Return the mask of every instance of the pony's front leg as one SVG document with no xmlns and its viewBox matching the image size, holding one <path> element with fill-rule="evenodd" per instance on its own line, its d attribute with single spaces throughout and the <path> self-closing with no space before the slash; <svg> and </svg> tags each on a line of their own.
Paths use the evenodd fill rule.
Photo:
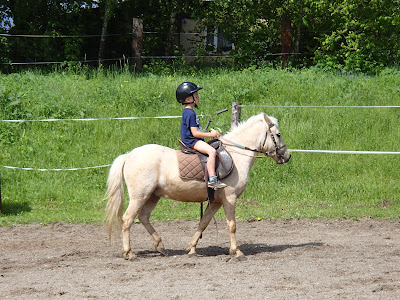
<svg viewBox="0 0 400 300">
<path fill-rule="evenodd" d="M 224 202 L 224 208 L 227 221 L 227 225 L 229 230 L 230 236 L 230 247 L 229 254 L 240 260 L 244 260 L 245 256 L 243 252 L 238 248 L 236 238 L 236 224 L 235 215 L 236 197 L 229 197 L 231 198 L 227 198 Z"/>
<path fill-rule="evenodd" d="M 192 239 L 187 248 L 188 251 L 189 249 L 189 254 L 188 252 L 189 257 L 195 256 L 197 255 L 196 250 L 197 245 L 203 231 L 206 229 L 212 218 L 218 210 L 221 207 L 222 203 L 214 201 L 208 205 L 206 210 L 201 220 L 200 221 L 197 232 L 195 234 Z"/>
</svg>

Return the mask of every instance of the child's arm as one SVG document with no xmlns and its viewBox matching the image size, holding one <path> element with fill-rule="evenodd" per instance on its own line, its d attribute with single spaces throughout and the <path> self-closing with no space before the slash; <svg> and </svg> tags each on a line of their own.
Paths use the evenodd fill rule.
<svg viewBox="0 0 400 300">
<path fill-rule="evenodd" d="M 196 138 L 204 138 L 213 137 L 217 137 L 219 136 L 219 132 L 216 130 L 211 130 L 211 132 L 205 132 L 199 131 L 197 127 L 191 127 L 190 126 L 192 135 Z"/>
</svg>

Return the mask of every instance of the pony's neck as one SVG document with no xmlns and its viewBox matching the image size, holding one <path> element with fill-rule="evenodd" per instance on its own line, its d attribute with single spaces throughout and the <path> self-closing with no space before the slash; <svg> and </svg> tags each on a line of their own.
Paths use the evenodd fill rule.
<svg viewBox="0 0 400 300">
<path fill-rule="evenodd" d="M 252 121 L 254 122 L 249 122 L 250 120 L 235 128 L 224 136 L 225 137 L 230 140 L 243 146 L 253 149 L 257 149 L 259 146 L 259 139 L 261 127 L 260 126 L 260 122 Z"/>
<path fill-rule="evenodd" d="M 259 136 L 260 132 L 259 127 L 255 122 L 240 124 L 240 125 L 224 136 L 227 139 L 233 142 L 252 149 L 257 149 L 259 145 L 258 144 Z M 234 161 L 237 168 L 240 169 L 240 173 L 248 175 L 249 172 L 255 161 L 256 157 L 258 153 L 253 151 L 242 149 L 238 147 L 232 146 L 228 146 L 228 150 L 230 153 Z"/>
</svg>

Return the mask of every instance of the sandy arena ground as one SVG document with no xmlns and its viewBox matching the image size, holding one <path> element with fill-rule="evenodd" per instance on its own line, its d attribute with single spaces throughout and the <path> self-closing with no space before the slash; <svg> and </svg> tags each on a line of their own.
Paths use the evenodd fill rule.
<svg viewBox="0 0 400 300">
<path fill-rule="evenodd" d="M 218 230 L 213 222 L 205 232 L 198 246 L 199 257 L 188 258 L 185 248 L 196 228 L 196 221 L 155 222 L 155 227 L 162 236 L 169 256 L 164 257 L 153 251 L 150 237 L 141 224 L 135 224 L 131 232 L 133 239 L 132 248 L 138 255 L 138 259 L 132 262 L 126 261 L 120 257 L 121 247 L 115 242 L 110 246 L 105 230 L 102 226 L 61 224 L 17 226 L 6 228 L 0 227 L 0 299 L 251 299 L 400 299 L 400 221 L 394 222 L 385 220 L 349 221 L 259 221 L 238 223 L 238 244 L 247 257 L 245 261 L 231 260 L 228 254 L 229 247 L 227 230 L 224 221 L 218 220 Z"/>
</svg>

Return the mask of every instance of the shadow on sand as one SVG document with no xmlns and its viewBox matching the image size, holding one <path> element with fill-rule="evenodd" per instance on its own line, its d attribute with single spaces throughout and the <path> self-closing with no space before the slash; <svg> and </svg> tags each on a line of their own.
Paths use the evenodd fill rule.
<svg viewBox="0 0 400 300">
<path fill-rule="evenodd" d="M 239 246 L 242 252 L 247 256 L 256 255 L 262 253 L 273 253 L 282 252 L 288 249 L 294 248 L 311 247 L 320 247 L 324 246 L 324 243 L 310 242 L 309 243 L 295 244 L 274 245 L 258 244 L 243 244 Z M 229 247 L 210 246 L 208 247 L 198 247 L 197 250 L 198 255 L 203 256 L 210 256 L 229 255 Z M 169 256 L 178 256 L 185 255 L 189 252 L 186 250 L 165 249 Z M 146 251 L 138 251 L 137 255 L 145 257 L 161 255 L 158 252 L 145 250 Z"/>
</svg>

